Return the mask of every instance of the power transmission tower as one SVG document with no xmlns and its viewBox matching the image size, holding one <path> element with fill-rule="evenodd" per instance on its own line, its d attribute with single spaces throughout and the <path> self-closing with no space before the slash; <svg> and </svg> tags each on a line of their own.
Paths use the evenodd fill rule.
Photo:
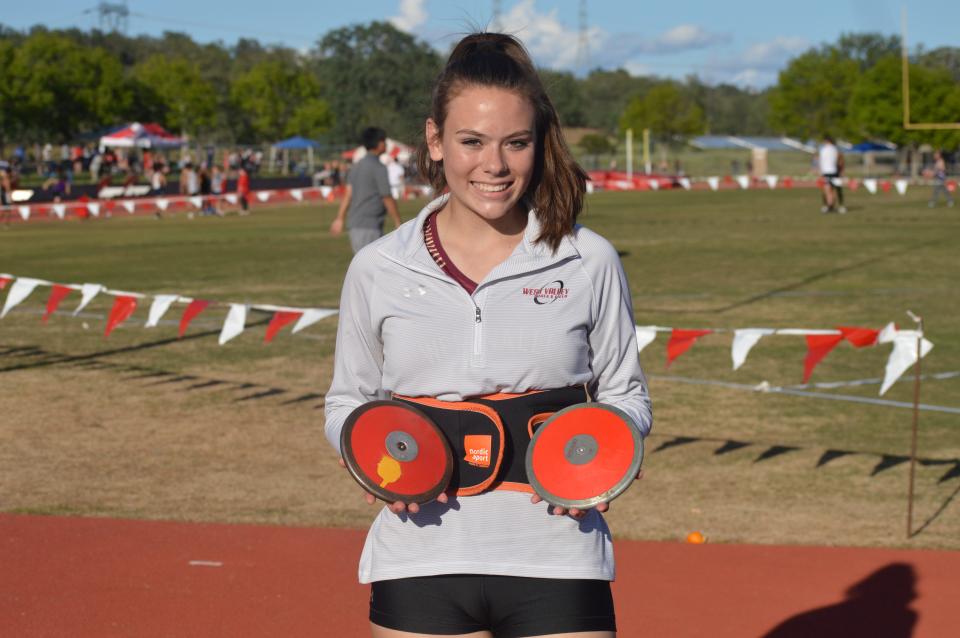
<svg viewBox="0 0 960 638">
<path fill-rule="evenodd" d="M 122 3 L 114 2 L 101 2 L 93 9 L 88 11 L 94 10 L 98 13 L 100 29 L 105 32 L 118 31 L 122 33 L 126 33 L 128 27 L 128 23 L 130 12 L 126 0 Z"/>
<path fill-rule="evenodd" d="M 588 28 L 587 5 L 586 0 L 580 0 L 578 16 L 579 22 L 579 32 L 576 61 L 577 70 L 585 74 L 589 71 L 589 47 Z"/>
<path fill-rule="evenodd" d="M 492 17 L 489 29 L 493 32 L 497 32 L 502 31 L 502 5 L 501 0 L 493 0 Z"/>
</svg>

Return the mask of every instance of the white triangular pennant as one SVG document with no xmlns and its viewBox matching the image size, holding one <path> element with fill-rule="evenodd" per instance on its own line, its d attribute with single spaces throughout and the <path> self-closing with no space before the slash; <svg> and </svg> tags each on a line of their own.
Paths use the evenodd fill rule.
<svg viewBox="0 0 960 638">
<path fill-rule="evenodd" d="M 145 325 L 146 328 L 156 327 L 162 317 L 167 311 L 173 302 L 179 298 L 179 295 L 160 294 L 155 295 L 148 314 L 148 319 Z"/>
<path fill-rule="evenodd" d="M 707 181 L 710 189 L 714 191 L 718 190 L 719 184 L 719 178 L 714 176 L 712 177 L 707 177 Z"/>
<path fill-rule="evenodd" d="M 227 342 L 243 332 L 245 325 L 247 310 L 247 305 L 231 303 L 219 337 L 219 345 L 223 345 Z"/>
<path fill-rule="evenodd" d="M 890 343 L 894 341 L 897 331 L 896 325 L 892 322 L 889 322 L 878 334 L 877 343 Z"/>
<path fill-rule="evenodd" d="M 16 279 L 12 285 L 5 301 L 3 309 L 0 313 L 0 318 L 5 317 L 8 312 L 13 308 L 18 305 L 30 295 L 36 287 L 42 283 L 48 283 L 41 280 L 21 277 Z"/>
<path fill-rule="evenodd" d="M 31 207 L 29 206 L 22 205 L 18 207 L 18 211 L 23 221 L 28 221 L 30 217 L 31 211 Z"/>
<path fill-rule="evenodd" d="M 296 333 L 327 317 L 337 314 L 338 309 L 321 309 L 311 308 L 304 311 L 292 329 L 292 333 Z"/>
<path fill-rule="evenodd" d="M 904 179 L 897 179 L 895 182 L 895 187 L 897 191 L 901 195 L 905 195 L 908 185 L 908 180 Z"/>
<path fill-rule="evenodd" d="M 236 205 L 237 204 L 239 200 L 237 195 L 233 193 L 229 193 L 224 196 L 225 200 L 232 205 Z"/>
<path fill-rule="evenodd" d="M 934 346 L 931 342 L 922 337 L 922 333 L 916 330 L 898 331 L 893 341 L 894 346 L 887 363 L 883 382 L 879 394 L 881 396 L 912 366 L 917 362 L 918 339 L 920 343 L 920 356 L 925 357 Z"/>
<path fill-rule="evenodd" d="M 765 175 L 764 178 L 767 184 L 770 189 L 775 189 L 779 179 L 777 175 Z"/>
<path fill-rule="evenodd" d="M 657 334 L 657 330 L 655 326 L 636 326 L 635 329 L 637 341 L 638 352 L 642 351 L 644 348 L 655 340 Z"/>
<path fill-rule="evenodd" d="M 120 203 L 126 209 L 128 213 L 133 214 L 136 206 L 135 202 L 127 200 Z"/>
<path fill-rule="evenodd" d="M 198 209 L 202 208 L 203 204 L 202 197 L 197 196 L 189 197 L 189 202 L 193 207 Z"/>
<path fill-rule="evenodd" d="M 261 202 L 265 202 L 269 200 L 272 194 L 272 191 L 258 191 L 256 194 L 257 199 Z"/>
<path fill-rule="evenodd" d="M 66 205 L 61 203 L 56 203 L 52 205 L 52 209 L 59 219 L 63 220 L 65 217 Z"/>
<path fill-rule="evenodd" d="M 320 189 L 321 196 L 325 199 L 327 199 L 331 193 L 332 191 L 332 187 L 328 186 L 321 186 Z"/>
<path fill-rule="evenodd" d="M 877 179 L 868 178 L 863 180 L 863 184 L 867 191 L 871 194 L 877 194 Z"/>
<path fill-rule="evenodd" d="M 659 186 L 660 186 L 659 182 L 656 180 L 648 180 L 647 183 L 651 189 L 655 191 L 659 190 Z"/>
<path fill-rule="evenodd" d="M 735 178 L 738 184 L 740 185 L 741 189 L 748 189 L 750 180 L 748 176 L 744 175 L 740 175 Z"/>
<path fill-rule="evenodd" d="M 290 194 L 295 200 L 299 201 L 303 201 L 303 191 L 300 189 L 292 189 L 291 191 L 290 189 Z"/>
<path fill-rule="evenodd" d="M 731 352 L 733 364 L 733 370 L 736 370 L 743 365 L 750 351 L 763 336 L 771 335 L 776 332 L 772 329 L 739 329 L 735 331 Z"/>
<path fill-rule="evenodd" d="M 73 312 L 73 316 L 77 316 L 104 287 L 99 284 L 84 283 L 81 287 L 81 294 L 82 296 L 81 301 L 77 308 Z"/>
<path fill-rule="evenodd" d="M 164 198 L 159 198 L 155 200 L 155 204 L 158 209 L 162 211 L 166 211 L 169 205 L 169 201 Z"/>
<path fill-rule="evenodd" d="M 595 192 L 595 188 L 593 183 L 592 180 L 588 179 L 586 183 L 586 193 L 591 194 Z"/>
<path fill-rule="evenodd" d="M 689 178 L 683 177 L 678 179 L 678 181 L 684 190 L 689 190 L 691 189 L 691 182 Z"/>
<path fill-rule="evenodd" d="M 88 210 L 92 216 L 97 217 L 99 216 L 100 208 L 100 204 L 95 202 L 88 202 L 87 205 Z"/>
</svg>

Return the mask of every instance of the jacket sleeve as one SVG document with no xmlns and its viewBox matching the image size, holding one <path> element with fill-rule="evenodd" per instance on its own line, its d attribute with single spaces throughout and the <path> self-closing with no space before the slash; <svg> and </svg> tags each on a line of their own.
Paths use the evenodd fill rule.
<svg viewBox="0 0 960 638">
<path fill-rule="evenodd" d="M 335 350 L 333 380 L 325 399 L 325 434 L 329 442 L 340 453 L 340 434 L 346 419 L 355 408 L 370 401 L 383 398 L 382 381 L 383 348 L 378 325 L 374 325 L 371 310 L 371 298 L 374 290 L 376 274 L 376 251 L 371 245 L 356 255 L 348 269 L 342 289 Z"/>
<path fill-rule="evenodd" d="M 590 275 L 594 285 L 594 323 L 589 335 L 591 354 L 591 366 L 594 373 L 594 400 L 617 407 L 629 415 L 644 437 L 648 434 L 652 426 L 652 409 L 648 391 L 647 381 L 640 365 L 630 289 L 618 255 L 612 245 L 598 237 L 604 244 L 596 262 L 597 269 Z"/>
</svg>

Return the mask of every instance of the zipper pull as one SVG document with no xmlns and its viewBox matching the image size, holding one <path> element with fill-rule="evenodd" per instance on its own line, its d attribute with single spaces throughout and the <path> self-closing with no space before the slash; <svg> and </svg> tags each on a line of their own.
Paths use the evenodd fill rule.
<svg viewBox="0 0 960 638">
<path fill-rule="evenodd" d="M 475 307 L 475 322 L 477 323 L 481 323 L 481 311 L 479 307 Z"/>
</svg>

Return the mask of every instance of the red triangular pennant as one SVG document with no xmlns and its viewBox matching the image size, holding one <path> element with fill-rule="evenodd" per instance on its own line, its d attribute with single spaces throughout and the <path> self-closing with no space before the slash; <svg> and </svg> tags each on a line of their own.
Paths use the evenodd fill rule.
<svg viewBox="0 0 960 638">
<path fill-rule="evenodd" d="M 130 296 L 117 296 L 109 315 L 104 335 L 107 338 L 113 330 L 115 328 L 124 322 L 135 310 L 137 303 L 137 298 Z"/>
<path fill-rule="evenodd" d="M 0 290 L 3 290 L 10 281 L 12 281 L 12 278 L 6 277 L 0 277 Z"/>
<path fill-rule="evenodd" d="M 209 306 L 210 302 L 206 300 L 195 299 L 188 304 L 180 321 L 179 328 L 178 338 L 182 338 L 186 331 L 191 321 L 205 309 Z"/>
<path fill-rule="evenodd" d="M 806 339 L 808 348 L 808 352 L 804 362 L 804 372 L 803 383 L 807 383 L 811 375 L 813 370 L 819 362 L 843 340 L 845 336 L 841 335 L 806 335 Z"/>
<path fill-rule="evenodd" d="M 879 330 L 860 327 L 854 327 L 838 326 L 837 329 L 841 331 L 843 338 L 858 348 L 875 345 L 879 334 Z"/>
<path fill-rule="evenodd" d="M 669 367 L 672 361 L 688 350 L 695 342 L 699 337 L 709 334 L 713 331 L 708 329 L 700 330 L 689 330 L 673 329 L 667 347 L 667 367 Z"/>
<path fill-rule="evenodd" d="M 286 325 L 300 318 L 303 313 L 298 311 L 276 311 L 271 320 L 266 331 L 264 343 L 270 343 L 279 330 L 280 330 Z"/>
<path fill-rule="evenodd" d="M 66 286 L 58 284 L 54 284 L 48 299 L 45 312 L 41 320 L 45 324 L 48 320 L 49 316 L 54 313 L 62 300 L 70 293 L 72 289 Z"/>
</svg>

